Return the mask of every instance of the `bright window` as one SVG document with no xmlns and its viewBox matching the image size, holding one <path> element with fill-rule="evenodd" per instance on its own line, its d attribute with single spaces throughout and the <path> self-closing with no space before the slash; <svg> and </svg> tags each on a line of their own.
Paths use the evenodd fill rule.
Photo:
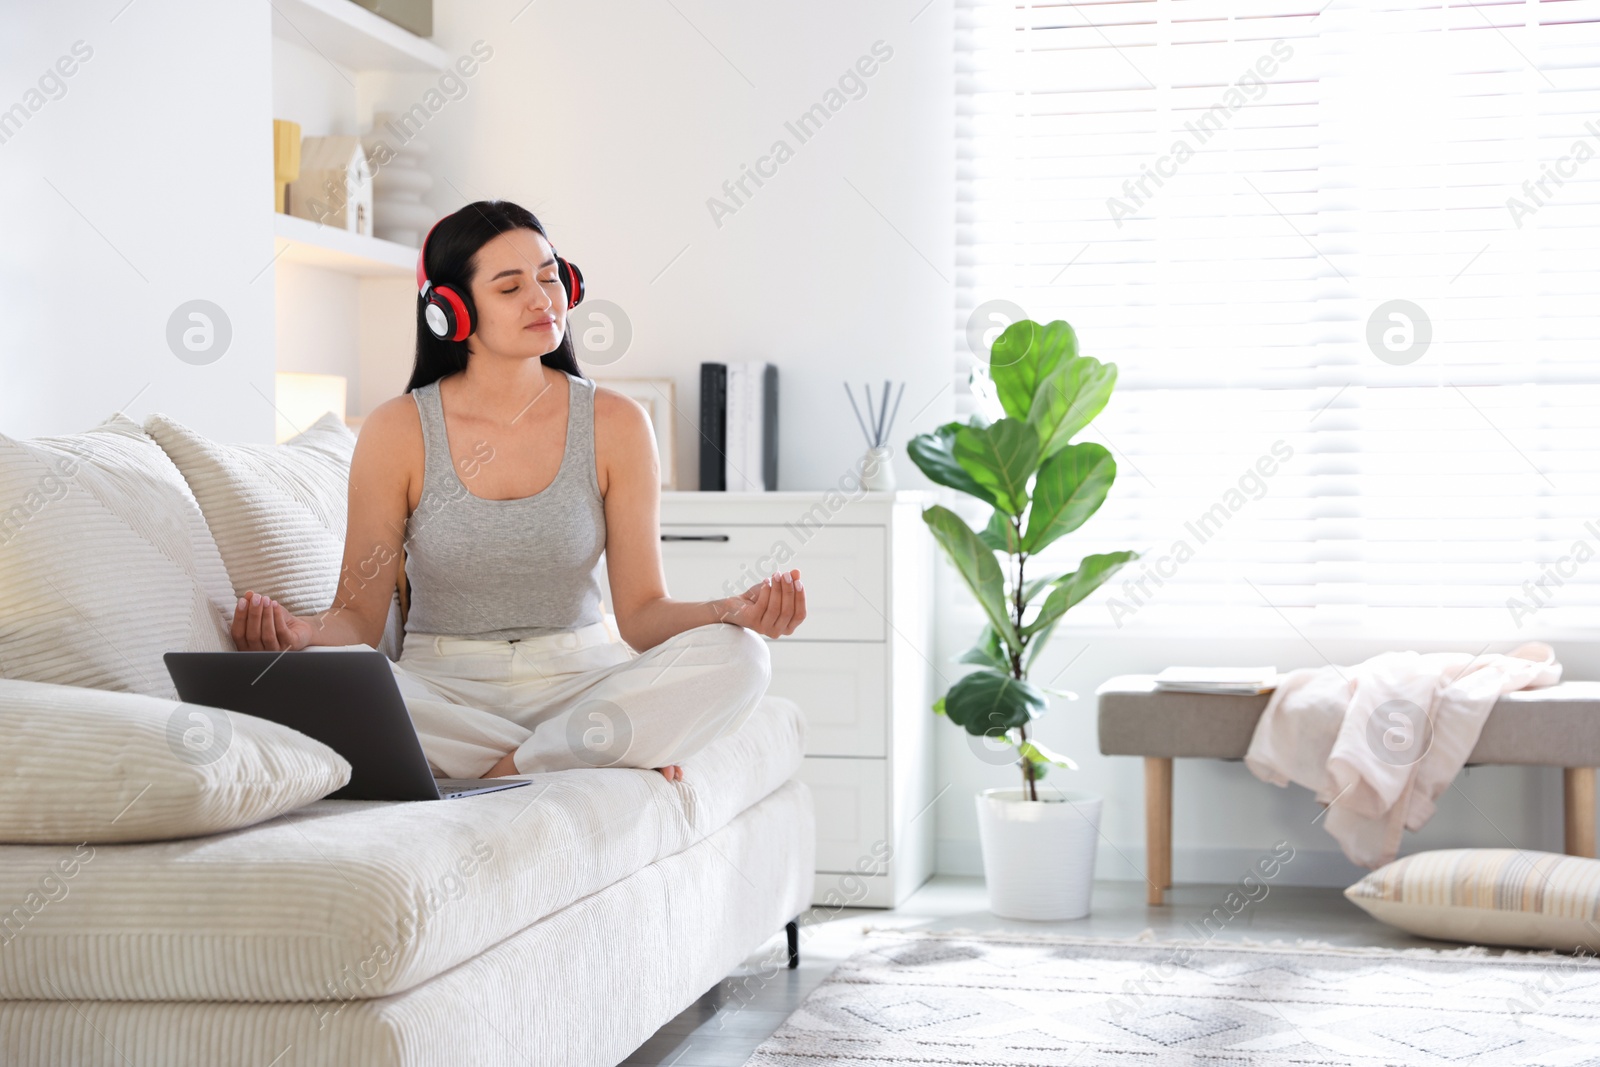
<svg viewBox="0 0 1600 1067">
<path fill-rule="evenodd" d="M 1147 556 L 1067 620 L 1095 626 L 1251 624 L 1505 638 L 1574 634 L 1600 622 L 1600 10 L 1600 0 L 1433 5 L 1327 0 L 1165 0 L 1025 5 L 967 0 L 958 3 L 958 320 L 1007 321 L 990 301 L 1013 301 L 1029 318 L 1072 322 L 1083 353 L 1120 366 L 1113 401 L 1085 435 L 1111 447 L 1120 469 L 1111 499 L 1081 531 L 1058 542 L 1033 570 L 1070 569 L 1081 553 L 1136 547 Z M 960 418 L 977 402 L 963 387 L 974 358 L 963 330 L 957 340 Z"/>
</svg>

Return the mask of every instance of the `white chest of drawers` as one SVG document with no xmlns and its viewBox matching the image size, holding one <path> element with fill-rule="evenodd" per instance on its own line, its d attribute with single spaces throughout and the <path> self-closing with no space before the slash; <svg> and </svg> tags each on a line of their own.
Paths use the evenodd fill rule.
<svg viewBox="0 0 1600 1067">
<path fill-rule="evenodd" d="M 806 754 L 801 775 L 815 798 L 818 831 L 815 905 L 894 907 L 931 876 L 934 861 L 933 638 L 932 621 L 935 542 L 919 514 L 936 496 L 921 490 L 846 494 L 838 491 L 723 492 L 663 491 L 661 509 L 662 557 L 669 595 L 679 600 L 707 600 L 739 593 L 772 572 L 799 568 L 807 591 L 807 618 L 792 635 L 768 641 L 773 671 L 769 692 L 795 700 L 807 718 Z"/>
</svg>

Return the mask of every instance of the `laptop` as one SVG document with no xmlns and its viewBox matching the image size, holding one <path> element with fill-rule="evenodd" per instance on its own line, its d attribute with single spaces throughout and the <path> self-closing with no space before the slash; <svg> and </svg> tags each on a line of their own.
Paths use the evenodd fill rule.
<svg viewBox="0 0 1600 1067">
<path fill-rule="evenodd" d="M 527 780 L 434 778 L 385 654 L 376 650 L 310 649 L 284 653 L 268 651 L 166 652 L 163 658 L 182 701 L 247 714 L 285 725 L 329 746 L 348 761 L 353 769 L 348 784 L 328 796 L 337 799 L 380 800 L 428 800 L 453 799 L 533 784 Z"/>
</svg>

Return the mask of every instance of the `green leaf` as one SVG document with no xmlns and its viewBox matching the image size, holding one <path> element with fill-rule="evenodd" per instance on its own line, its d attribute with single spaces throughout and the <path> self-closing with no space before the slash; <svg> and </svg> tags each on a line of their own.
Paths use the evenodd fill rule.
<svg viewBox="0 0 1600 1067">
<path fill-rule="evenodd" d="M 1025 675 L 1031 671 L 1034 662 L 1043 651 L 1047 645 L 1055 627 L 1060 621 L 1059 617 L 1029 635 L 1028 650 L 1023 662 L 1023 671 Z"/>
<path fill-rule="evenodd" d="M 1002 647 L 999 636 L 992 626 L 985 624 L 977 644 L 957 658 L 957 662 L 970 663 L 988 666 L 1003 672 L 1008 672 L 1012 667 Z"/>
<path fill-rule="evenodd" d="M 958 422 L 950 422 L 939 427 L 930 433 L 915 435 L 907 444 L 907 454 L 923 473 L 935 483 L 964 492 L 979 499 L 992 506 L 998 505 L 995 497 L 982 485 L 956 460 L 953 451 L 956 434 L 967 427 Z"/>
<path fill-rule="evenodd" d="M 1025 607 L 1030 606 L 1040 590 L 1045 588 L 1064 577 L 1062 571 L 1031 578 L 1025 582 L 1023 588 L 1023 600 Z M 1030 639 L 1023 663 L 1023 673 L 1025 677 L 1033 659 L 1037 657 L 1040 646 L 1037 639 Z M 1022 632 L 1027 635 L 1029 627 L 1025 624 Z"/>
<path fill-rule="evenodd" d="M 1003 418 L 984 428 L 961 427 L 956 430 L 953 447 L 954 459 L 971 477 L 988 491 L 996 507 L 1013 516 L 1021 515 L 1029 500 L 1027 484 L 1039 466 L 1039 440 L 1037 432 L 1029 423 L 1017 419 Z"/>
<path fill-rule="evenodd" d="M 1037 552 L 1058 538 L 1080 527 L 1103 503 L 1115 479 L 1116 465 L 1109 452 L 1099 444 L 1087 442 L 1065 447 L 1046 460 L 1040 468 L 1034 490 L 1034 497 L 1023 538 L 1023 549 L 1030 554 Z"/>
<path fill-rule="evenodd" d="M 945 697 L 941 696 L 932 704 L 932 709 L 936 715 L 946 716 L 945 703 Z"/>
<path fill-rule="evenodd" d="M 1042 458 L 1048 458 L 1067 445 L 1072 438 L 1103 410 L 1109 399 L 1117 378 L 1116 364 L 1103 364 L 1091 357 L 1076 357 L 1067 361 L 1053 374 L 1042 382 L 1027 416 L 1040 436 Z"/>
<path fill-rule="evenodd" d="M 1059 582 L 1091 582 L 1090 573 L 1078 578 L 1078 570 L 1099 568 L 1099 563 L 1090 563 L 1090 560 L 1126 558 L 1105 571 L 1090 585 L 1076 585 L 1074 592 L 1065 593 L 1052 609 L 1047 597 L 1032 620 L 1021 629 L 1027 639 L 1027 653 L 1022 656 L 1022 674 L 1034 669 L 1034 662 L 1050 642 L 1050 637 L 1067 608 L 1094 592 L 1126 563 L 1139 557 L 1137 552 L 1110 552 L 1104 557 L 1087 557 L 1072 574 L 1058 574 L 1050 579 L 1050 584 L 1055 586 Z M 1024 586 L 1029 592 L 1029 601 L 1035 594 L 1034 581 Z M 1046 693 L 1054 693 L 1054 689 L 1046 689 Z"/>
<path fill-rule="evenodd" d="M 1084 600 L 1125 565 L 1138 557 L 1138 552 L 1120 551 L 1112 553 L 1093 555 L 1084 558 L 1076 571 L 1064 576 L 1055 583 L 1036 617 L 1023 628 L 1023 633 L 1030 636 L 1030 646 L 1048 636 L 1048 631 L 1071 607 Z"/>
<path fill-rule="evenodd" d="M 969 733 L 979 736 L 1024 725 L 1047 709 L 1047 697 L 1029 682 L 995 671 L 980 669 L 964 676 L 952 685 L 946 696 L 946 713 L 952 721 L 966 728 Z"/>
<path fill-rule="evenodd" d="M 1020 551 L 1020 541 L 1010 517 L 997 507 L 991 514 L 989 522 L 985 529 L 979 533 L 980 539 L 994 551 L 1015 554 Z"/>
<path fill-rule="evenodd" d="M 922 511 L 921 515 L 988 617 L 990 623 L 1012 651 L 1020 653 L 1023 645 L 1007 612 L 1002 572 L 992 549 L 985 545 L 957 514 L 942 505 L 933 505 Z"/>
<path fill-rule="evenodd" d="M 1063 320 L 1055 320 L 1045 325 L 1023 318 L 1007 327 L 991 346 L 989 372 L 1006 415 L 1016 419 L 1032 421 L 1031 416 L 1040 387 L 1077 354 L 1077 339 L 1071 326 Z"/>
<path fill-rule="evenodd" d="M 1021 743 L 1018 747 L 1020 756 L 1035 764 L 1037 770 L 1040 764 L 1052 765 L 1071 770 L 1077 770 L 1078 766 L 1072 759 L 1048 748 L 1035 740 L 1029 740 Z"/>
<path fill-rule="evenodd" d="M 1023 601 L 1025 606 L 1030 604 L 1040 589 L 1055 582 L 1065 575 L 1060 572 L 1038 577 L 1025 582 L 1023 588 Z"/>
</svg>

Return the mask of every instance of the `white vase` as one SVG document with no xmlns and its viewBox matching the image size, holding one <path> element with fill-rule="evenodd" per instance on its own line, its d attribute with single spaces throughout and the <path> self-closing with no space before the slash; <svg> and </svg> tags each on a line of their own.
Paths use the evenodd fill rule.
<svg viewBox="0 0 1600 1067">
<path fill-rule="evenodd" d="M 1103 798 L 1099 795 L 1045 790 L 1038 801 L 1027 801 L 1021 787 L 986 789 L 975 794 L 983 864 L 992 913 L 1001 918 L 1044 921 L 1070 920 L 1085 917 L 1089 912 Z"/>
<path fill-rule="evenodd" d="M 422 239 L 437 217 L 436 212 L 421 199 L 433 187 L 433 177 L 420 166 L 428 154 L 428 146 L 391 112 L 374 111 L 372 129 L 362 140 L 373 169 L 373 232 L 377 237 L 415 248 L 420 246 Z"/>
<path fill-rule="evenodd" d="M 897 487 L 892 462 L 892 450 L 887 446 L 868 448 L 862 462 L 861 484 L 864 489 L 870 491 L 892 491 Z"/>
</svg>

